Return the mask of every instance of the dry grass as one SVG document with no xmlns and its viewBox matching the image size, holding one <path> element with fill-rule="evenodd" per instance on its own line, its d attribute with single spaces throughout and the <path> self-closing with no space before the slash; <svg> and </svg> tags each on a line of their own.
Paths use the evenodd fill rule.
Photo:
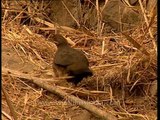
<svg viewBox="0 0 160 120">
<path fill-rule="evenodd" d="M 157 79 L 157 56 L 155 39 L 153 38 L 154 30 L 157 24 L 156 18 L 151 20 L 152 24 L 150 26 L 145 14 L 144 13 L 145 19 L 144 24 L 138 26 L 128 31 L 123 31 L 127 34 L 135 41 L 139 44 L 140 48 L 120 33 L 111 33 L 106 36 L 102 36 L 103 26 L 101 18 L 98 18 L 97 30 L 93 31 L 90 31 L 91 35 L 77 30 L 71 29 L 65 26 L 60 26 L 55 23 L 45 24 L 45 22 L 38 22 L 34 20 L 34 26 L 32 25 L 25 26 L 20 24 L 20 21 L 23 13 L 11 7 L 8 2 L 2 2 L 2 51 L 8 49 L 16 53 L 21 62 L 25 63 L 32 63 L 37 69 L 31 69 L 28 73 L 29 75 L 47 79 L 48 76 L 52 76 L 52 62 L 56 48 L 54 44 L 48 41 L 48 34 L 50 30 L 44 30 L 50 28 L 54 30 L 58 29 L 62 35 L 73 42 L 75 48 L 83 50 L 90 62 L 90 66 L 94 72 L 94 76 L 83 81 L 78 88 L 72 88 L 72 86 L 66 86 L 61 83 L 57 83 L 62 89 L 71 94 L 73 94 L 89 102 L 97 102 L 96 106 L 102 109 L 113 113 L 120 119 L 129 119 L 156 120 L 157 101 L 155 96 L 151 98 L 150 87 L 152 82 Z M 20 119 L 30 119 L 34 120 L 43 119 L 49 120 L 54 118 L 61 119 L 69 119 L 72 117 L 67 113 L 69 110 L 73 112 L 81 108 L 67 103 L 68 102 L 38 87 L 31 83 L 22 81 L 21 79 L 13 77 L 9 75 L 2 75 L 2 84 L 9 95 L 10 99 L 14 105 Z M 2 93 L 2 112 L 8 115 L 8 119 L 10 118 L 9 114 L 10 114 L 7 104 Z M 98 11 L 98 17 L 100 17 L 98 2 L 96 2 L 96 7 Z M 142 46 L 149 54 L 147 55 L 141 50 Z M 15 67 L 15 69 L 23 72 L 19 66 Z M 42 29 L 44 34 L 39 34 Z M 2 63 L 2 66 L 8 67 L 8 66 Z M 107 4 L 107 0 L 106 1 L 103 7 Z M 110 40 L 114 38 L 114 42 Z M 2 54 L 2 58 L 6 56 Z M 91 94 L 87 93 L 89 90 Z"/>
</svg>

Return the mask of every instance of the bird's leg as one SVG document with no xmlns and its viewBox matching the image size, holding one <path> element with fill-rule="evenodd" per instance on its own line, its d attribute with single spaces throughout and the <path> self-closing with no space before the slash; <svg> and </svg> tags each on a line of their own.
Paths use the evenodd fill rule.
<svg viewBox="0 0 160 120">
<path fill-rule="evenodd" d="M 56 77 L 62 77 L 66 76 L 67 72 L 64 67 L 54 64 L 53 64 L 52 68 L 53 66 L 53 72 L 55 73 Z"/>
<path fill-rule="evenodd" d="M 53 71 L 56 77 L 59 77 L 60 75 L 59 67 L 55 64 L 53 62 L 52 69 L 53 67 Z"/>
<path fill-rule="evenodd" d="M 71 84 L 75 86 L 73 87 L 77 87 L 78 82 L 77 84 L 74 79 L 74 78 L 71 78 L 67 79 L 67 82 L 71 83 Z"/>
</svg>

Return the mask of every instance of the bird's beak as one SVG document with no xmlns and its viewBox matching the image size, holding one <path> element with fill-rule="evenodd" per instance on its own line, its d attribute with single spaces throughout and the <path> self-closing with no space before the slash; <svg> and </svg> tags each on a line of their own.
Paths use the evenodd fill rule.
<svg viewBox="0 0 160 120">
<path fill-rule="evenodd" d="M 53 42 L 57 45 L 59 43 L 56 41 Z"/>
</svg>

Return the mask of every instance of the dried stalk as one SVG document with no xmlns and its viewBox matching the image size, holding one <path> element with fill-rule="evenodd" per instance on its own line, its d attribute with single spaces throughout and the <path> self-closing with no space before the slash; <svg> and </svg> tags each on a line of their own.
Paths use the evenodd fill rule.
<svg viewBox="0 0 160 120">
<path fill-rule="evenodd" d="M 17 114 L 14 109 L 13 105 L 10 100 L 9 97 L 9 96 L 3 87 L 2 85 L 2 90 L 4 94 L 6 101 L 9 107 L 11 113 L 14 119 L 15 120 L 19 119 L 17 118 Z"/>
</svg>

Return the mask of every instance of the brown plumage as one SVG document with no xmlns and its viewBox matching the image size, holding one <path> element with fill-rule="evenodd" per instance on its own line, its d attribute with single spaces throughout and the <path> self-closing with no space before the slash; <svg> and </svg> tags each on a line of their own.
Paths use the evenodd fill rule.
<svg viewBox="0 0 160 120">
<path fill-rule="evenodd" d="M 58 34 L 57 34 L 53 36 L 53 41 L 56 45 L 58 49 L 56 52 L 53 65 L 54 63 L 57 66 L 65 69 L 69 76 L 73 76 L 73 78 L 66 79 L 68 80 L 66 81 L 71 82 L 75 84 L 76 85 L 85 77 L 92 76 L 93 74 L 91 70 L 89 68 L 89 64 L 88 60 L 82 51 L 80 51 L 70 47 L 70 46 L 66 40 L 62 35 Z"/>
</svg>

